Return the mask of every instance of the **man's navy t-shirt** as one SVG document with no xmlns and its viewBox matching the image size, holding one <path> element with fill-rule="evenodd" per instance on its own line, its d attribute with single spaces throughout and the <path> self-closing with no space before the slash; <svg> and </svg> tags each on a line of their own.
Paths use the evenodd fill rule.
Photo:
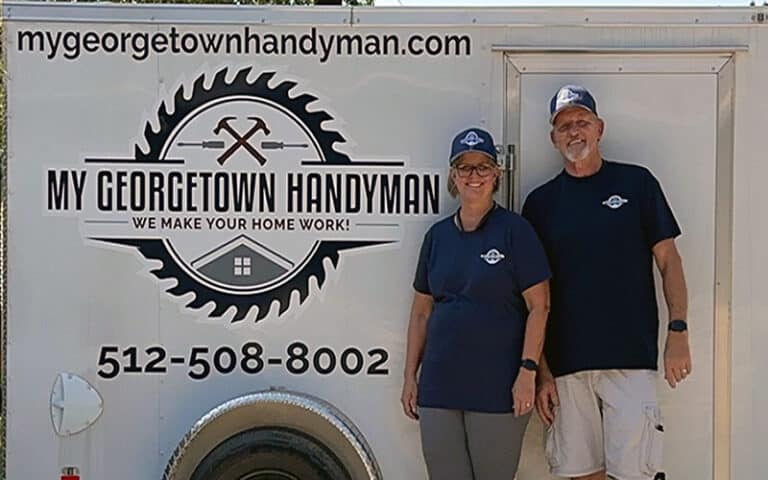
<svg viewBox="0 0 768 480">
<path fill-rule="evenodd" d="M 657 369 L 658 345 L 658 311 L 654 284 L 652 247 L 659 241 L 679 236 L 680 230 L 656 178 L 644 167 L 604 161 L 599 171 L 589 177 L 573 177 L 564 171 L 529 195 L 523 209 L 523 216 L 529 220 L 542 240 L 552 268 L 551 307 L 545 344 L 545 357 L 554 376 L 588 370 L 611 369 Z"/>
<path fill-rule="evenodd" d="M 426 343 L 421 365 L 418 399 L 418 406 L 496 413 L 512 412 L 511 389 L 520 367 L 527 314 L 527 309 L 521 292 L 550 277 L 546 255 L 532 227 L 522 217 L 496 205 L 478 228 L 470 232 L 463 232 L 456 225 L 453 216 L 439 221 L 426 234 L 422 245 L 414 282 L 415 291 L 433 296 L 434 308 L 428 321 Z"/>
</svg>

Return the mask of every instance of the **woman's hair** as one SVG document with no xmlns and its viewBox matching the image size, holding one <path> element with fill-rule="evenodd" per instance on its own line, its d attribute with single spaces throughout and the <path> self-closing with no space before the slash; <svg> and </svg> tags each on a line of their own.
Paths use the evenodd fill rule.
<svg viewBox="0 0 768 480">
<path fill-rule="evenodd" d="M 454 174 L 455 168 L 459 163 L 462 157 L 458 157 L 451 165 L 449 169 L 449 174 L 447 178 L 447 188 L 450 195 L 455 199 L 458 194 L 458 190 L 455 184 L 454 179 Z M 500 184 L 499 179 L 501 175 L 496 175 L 494 184 L 493 193 L 499 192 Z M 489 158 L 488 163 L 494 166 L 499 174 L 501 168 L 497 163 L 493 162 Z"/>
</svg>

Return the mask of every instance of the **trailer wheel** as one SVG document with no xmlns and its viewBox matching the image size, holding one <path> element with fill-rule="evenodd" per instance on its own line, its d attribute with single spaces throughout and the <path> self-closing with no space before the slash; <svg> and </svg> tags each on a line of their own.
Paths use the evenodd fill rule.
<svg viewBox="0 0 768 480">
<path fill-rule="evenodd" d="M 382 476 L 372 451 L 362 434 L 350 419 L 329 402 L 308 394 L 277 389 L 271 389 L 247 394 L 227 401 L 211 409 L 196 421 L 182 437 L 168 460 L 161 480 L 381 480 Z"/>
<path fill-rule="evenodd" d="M 204 458 L 195 470 L 190 480 L 301 480 L 305 479 L 328 480 L 349 480 L 350 476 L 333 453 L 311 437 L 295 430 L 267 428 L 249 430 L 233 436 L 220 444 Z"/>
</svg>

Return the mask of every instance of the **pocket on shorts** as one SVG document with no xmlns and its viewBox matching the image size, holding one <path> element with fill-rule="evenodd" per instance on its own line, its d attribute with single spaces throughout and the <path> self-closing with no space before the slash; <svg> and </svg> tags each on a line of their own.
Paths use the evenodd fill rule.
<svg viewBox="0 0 768 480">
<path fill-rule="evenodd" d="M 544 451 L 546 460 L 551 469 L 556 469 L 560 464 L 559 444 L 553 422 L 553 424 L 547 427 L 546 426 Z"/>
<path fill-rule="evenodd" d="M 641 470 L 643 474 L 651 476 L 655 474 L 662 469 L 664 428 L 660 411 L 656 403 L 643 405 L 645 417 L 645 428 L 643 434 L 641 449 Z"/>
</svg>

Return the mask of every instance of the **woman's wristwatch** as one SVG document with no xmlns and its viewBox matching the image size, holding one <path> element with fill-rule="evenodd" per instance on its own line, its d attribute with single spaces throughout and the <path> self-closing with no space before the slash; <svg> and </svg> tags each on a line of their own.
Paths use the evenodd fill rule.
<svg viewBox="0 0 768 480">
<path fill-rule="evenodd" d="M 529 358 L 523 358 L 521 364 L 521 368 L 532 371 L 537 371 L 538 366 L 536 362 L 533 360 Z"/>
<path fill-rule="evenodd" d="M 668 327 L 668 331 L 678 332 L 682 332 L 687 331 L 687 322 L 683 320 L 679 319 L 674 319 L 669 322 Z"/>
</svg>

